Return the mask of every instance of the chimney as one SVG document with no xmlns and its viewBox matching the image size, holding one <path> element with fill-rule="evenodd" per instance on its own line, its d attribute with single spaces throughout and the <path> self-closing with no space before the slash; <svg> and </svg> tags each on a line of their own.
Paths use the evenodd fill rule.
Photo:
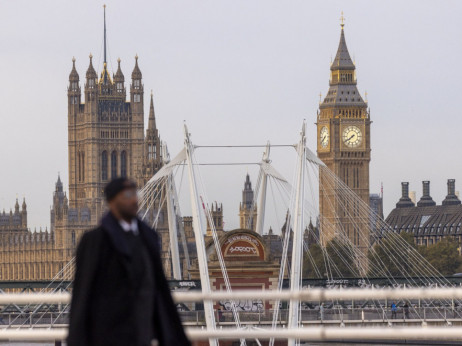
<svg viewBox="0 0 462 346">
<path fill-rule="evenodd" d="M 418 207 L 435 206 L 436 204 L 430 195 L 430 181 L 424 181 L 422 182 L 423 188 L 423 194 L 421 198 L 417 204 Z"/>
<path fill-rule="evenodd" d="M 409 197 L 409 182 L 403 182 L 401 183 L 402 191 L 402 195 L 400 199 L 396 205 L 397 208 L 401 208 L 414 207 L 415 205 L 411 200 Z"/>
<path fill-rule="evenodd" d="M 445 199 L 443 200 L 442 205 L 456 205 L 461 204 L 461 202 L 458 197 L 455 190 L 455 179 L 448 179 L 447 183 L 448 189 L 447 195 Z"/>
</svg>

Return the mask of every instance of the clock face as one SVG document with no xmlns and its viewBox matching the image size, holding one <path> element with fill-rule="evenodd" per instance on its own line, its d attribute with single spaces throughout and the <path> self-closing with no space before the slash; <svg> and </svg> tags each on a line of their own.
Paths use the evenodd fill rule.
<svg viewBox="0 0 462 346">
<path fill-rule="evenodd" d="M 347 126 L 343 131 L 343 140 L 346 146 L 352 148 L 356 147 L 360 145 L 362 141 L 362 133 L 360 129 L 356 126 Z"/>
<path fill-rule="evenodd" d="M 321 129 L 320 134 L 320 143 L 323 148 L 325 148 L 328 146 L 329 140 L 329 131 L 327 127 L 325 126 L 324 125 Z"/>
</svg>

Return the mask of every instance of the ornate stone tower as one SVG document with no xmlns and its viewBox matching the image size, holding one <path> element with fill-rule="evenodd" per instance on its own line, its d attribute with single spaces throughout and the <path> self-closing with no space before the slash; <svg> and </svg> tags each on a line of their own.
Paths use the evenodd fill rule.
<svg viewBox="0 0 462 346">
<path fill-rule="evenodd" d="M 334 173 L 367 204 L 369 204 L 369 165 L 371 156 L 370 141 L 370 117 L 367 103 L 362 98 L 357 88 L 355 65 L 351 58 L 346 45 L 343 20 L 342 15 L 340 43 L 335 58 L 330 67 L 330 85 L 328 93 L 320 105 L 317 118 L 317 152 L 319 157 L 327 166 Z M 324 245 L 339 232 L 344 232 L 354 245 L 366 252 L 369 245 L 369 227 L 367 213 L 359 213 L 360 204 L 339 194 L 338 186 L 329 181 L 321 168 L 320 173 L 320 196 L 319 203 L 321 223 L 321 240 Z"/>
<path fill-rule="evenodd" d="M 90 225 L 96 225 L 103 212 L 104 206 L 103 190 L 108 181 L 117 176 L 128 176 L 143 185 L 142 168 L 144 160 L 144 111 L 143 102 L 144 88 L 142 82 L 142 75 L 138 65 L 138 56 L 135 57 L 135 66 L 132 73 L 132 82 L 130 86 L 130 101 L 126 100 L 126 92 L 124 76 L 121 69 L 121 62 L 119 58 L 117 72 L 111 77 L 108 68 L 106 57 L 106 24 L 104 19 L 104 58 L 102 71 L 99 80 L 94 67 L 91 54 L 84 89 L 84 103 L 81 102 L 81 90 L 79 84 L 79 76 L 75 67 L 75 59 L 69 76 L 68 99 L 68 138 L 69 160 L 69 210 L 75 210 L 76 215 L 82 215 L 82 209 L 90 218 Z"/>
<path fill-rule="evenodd" d="M 156 121 L 154 108 L 153 93 L 151 92 L 150 106 L 148 123 L 148 127 L 146 131 L 144 146 L 144 160 L 142 170 L 143 181 L 142 184 L 143 185 L 161 168 L 163 163 L 162 150 L 161 142 L 158 130 L 156 125 Z"/>
<path fill-rule="evenodd" d="M 253 205 L 254 193 L 250 179 L 249 174 L 246 174 L 246 180 L 244 185 L 244 189 L 242 192 L 242 201 L 239 208 L 240 228 L 243 229 L 247 229 L 255 231 L 256 227 L 257 215 L 257 208 Z"/>
</svg>

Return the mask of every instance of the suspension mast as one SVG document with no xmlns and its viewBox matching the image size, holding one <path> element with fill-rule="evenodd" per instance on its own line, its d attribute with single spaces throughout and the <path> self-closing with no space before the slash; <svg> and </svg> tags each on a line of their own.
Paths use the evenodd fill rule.
<svg viewBox="0 0 462 346">
<path fill-rule="evenodd" d="M 302 251 L 304 224 L 304 201 L 306 161 L 306 123 L 303 122 L 300 141 L 298 144 L 297 149 L 298 154 L 296 196 L 295 204 L 293 214 L 293 244 L 291 270 L 290 285 L 291 291 L 299 291 L 301 287 Z M 297 300 L 290 300 L 288 323 L 288 328 L 294 328 L 298 327 L 299 322 L 300 302 Z M 288 339 L 288 346 L 294 346 L 296 343 L 296 339 Z"/>
<path fill-rule="evenodd" d="M 259 189 L 260 191 L 259 202 L 257 206 L 258 207 L 257 216 L 256 226 L 256 230 L 259 235 L 263 235 L 264 222 L 266 205 L 267 180 L 267 176 L 266 172 L 262 168 L 262 176 L 261 185 Z M 269 157 L 270 151 L 270 144 L 268 141 L 266 148 L 265 153 L 264 151 L 262 162 L 265 163 L 270 163 Z"/>
<path fill-rule="evenodd" d="M 173 175 L 171 172 L 166 178 L 167 179 L 166 190 L 166 195 L 167 207 L 169 230 L 170 245 L 172 266 L 173 268 L 173 276 L 175 280 L 182 280 L 182 275 L 181 271 L 179 251 L 178 240 L 178 223 L 177 214 L 175 208 L 175 200 L 176 194 L 174 190 Z M 163 146 L 163 156 L 164 166 L 170 162 L 169 154 L 165 142 Z"/>
<path fill-rule="evenodd" d="M 193 221 L 193 227 L 195 236 L 199 269 L 202 291 L 206 294 L 211 292 L 210 282 L 209 278 L 207 258 L 204 239 L 205 229 L 201 216 L 200 207 L 201 203 L 194 169 L 193 160 L 194 147 L 191 142 L 187 126 L 185 123 L 184 128 L 186 156 L 190 186 L 190 193 Z M 213 302 L 209 301 L 204 301 L 204 309 L 206 324 L 208 330 L 216 330 L 214 311 L 213 308 Z M 210 346 L 218 346 L 218 343 L 216 339 L 209 339 Z"/>
</svg>

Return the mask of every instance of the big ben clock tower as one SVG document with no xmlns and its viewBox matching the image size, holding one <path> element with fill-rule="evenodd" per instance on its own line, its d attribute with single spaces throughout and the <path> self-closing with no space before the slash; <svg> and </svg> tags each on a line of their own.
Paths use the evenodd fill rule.
<svg viewBox="0 0 462 346">
<path fill-rule="evenodd" d="M 343 19 L 342 15 L 340 43 L 334 60 L 331 65 L 329 90 L 325 98 L 320 104 L 317 120 L 317 150 L 318 156 L 326 165 L 337 176 L 368 205 L 369 201 L 369 185 L 370 141 L 370 118 L 367 104 L 361 96 L 357 88 L 355 65 L 351 58 L 346 45 Z M 346 235 L 354 245 L 366 253 L 369 245 L 369 219 L 366 212 L 359 212 L 361 206 L 357 198 L 348 198 L 349 192 L 340 191 L 338 184 L 331 180 L 326 172 L 320 169 L 320 192 L 319 199 L 321 234 L 321 240 L 323 245 L 340 233 Z"/>
</svg>

